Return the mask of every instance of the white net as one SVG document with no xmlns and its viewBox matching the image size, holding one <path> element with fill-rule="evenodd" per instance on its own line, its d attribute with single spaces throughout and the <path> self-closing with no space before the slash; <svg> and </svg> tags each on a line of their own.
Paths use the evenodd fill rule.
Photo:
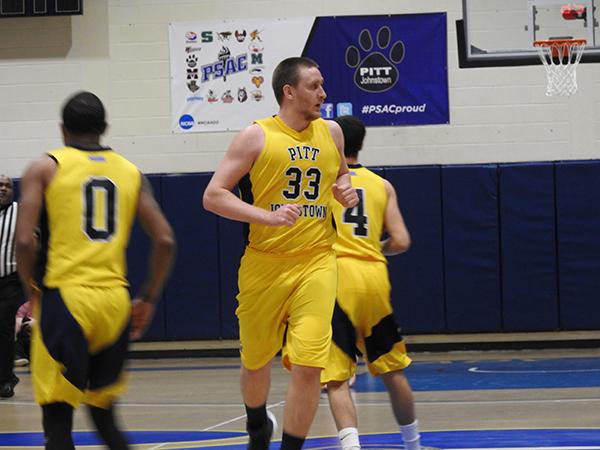
<svg viewBox="0 0 600 450">
<path fill-rule="evenodd" d="M 546 96 L 569 96 L 577 92 L 576 69 L 580 61 L 586 44 L 586 40 L 574 40 L 572 41 L 538 41 L 534 43 L 546 71 L 547 81 Z"/>
</svg>

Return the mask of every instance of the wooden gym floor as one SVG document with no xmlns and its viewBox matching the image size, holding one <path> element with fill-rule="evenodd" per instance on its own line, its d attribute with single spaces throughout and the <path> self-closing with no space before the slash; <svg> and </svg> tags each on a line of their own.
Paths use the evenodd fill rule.
<svg viewBox="0 0 600 450">
<path fill-rule="evenodd" d="M 495 448 L 586 450 L 600 449 L 600 351 L 596 349 L 537 350 L 466 352 L 412 352 L 414 363 L 406 372 L 413 387 L 424 445 L 451 449 Z M 119 414 L 133 448 L 144 450 L 213 447 L 244 450 L 247 439 L 244 434 L 245 420 L 238 383 L 239 358 L 204 358 L 133 359 L 128 366 L 130 388 L 119 405 Z M 33 403 L 30 375 L 26 367 L 16 370 L 21 380 L 14 397 L 0 401 L 0 449 L 43 449 L 39 407 Z M 355 388 L 355 399 L 358 405 L 360 430 L 363 448 L 401 448 L 401 441 L 382 384 L 368 375 L 361 365 Z M 337 448 L 336 431 L 326 401 L 323 396 L 305 448 Z M 280 365 L 275 364 L 269 406 L 276 417 L 281 421 L 288 376 Z M 75 417 L 76 448 L 100 449 L 84 410 L 77 410 Z M 271 448 L 278 449 L 281 430 L 274 438 Z M 144 344 L 137 344 L 137 350 L 144 349 Z"/>
</svg>

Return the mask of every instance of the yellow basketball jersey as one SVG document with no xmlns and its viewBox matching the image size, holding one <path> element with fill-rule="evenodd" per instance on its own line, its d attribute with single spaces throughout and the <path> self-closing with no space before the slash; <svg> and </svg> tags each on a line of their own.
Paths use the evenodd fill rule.
<svg viewBox="0 0 600 450">
<path fill-rule="evenodd" d="M 385 210 L 388 198 L 383 179 L 376 174 L 356 163 L 349 166 L 353 186 L 356 190 L 359 197 L 359 202 L 355 207 L 346 209 L 337 202 L 333 202 L 333 208 L 338 234 L 334 248 L 338 257 L 347 256 L 363 259 L 387 262 L 381 251 L 380 239 L 383 231 Z"/>
<path fill-rule="evenodd" d="M 301 208 L 300 216 L 293 226 L 274 227 L 257 224 L 250 224 L 248 240 L 249 247 L 259 251 L 277 254 L 298 254 L 318 248 L 331 248 L 335 239 L 331 213 L 331 204 L 335 202 L 331 189 L 336 180 L 340 165 L 340 156 L 329 130 L 327 123 L 322 119 L 313 120 L 307 128 L 299 132 L 290 128 L 276 115 L 256 122 L 263 129 L 265 136 L 264 147 L 249 173 L 240 183 L 240 191 L 244 200 L 268 211 L 273 211 L 285 204 L 299 204 Z"/>
<path fill-rule="evenodd" d="M 141 175 L 137 167 L 120 155 L 110 149 L 84 150 L 71 147 L 64 147 L 47 153 L 57 162 L 57 170 L 45 193 L 45 205 L 47 217 L 48 243 L 44 282 L 47 287 L 54 288 L 76 285 L 103 286 L 127 285 L 125 251 L 129 241 L 130 233 L 137 207 L 141 183 Z"/>
</svg>

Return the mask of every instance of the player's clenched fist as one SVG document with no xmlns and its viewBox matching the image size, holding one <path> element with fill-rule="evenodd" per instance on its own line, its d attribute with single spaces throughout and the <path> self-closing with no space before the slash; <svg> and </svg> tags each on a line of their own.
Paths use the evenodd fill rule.
<svg viewBox="0 0 600 450">
<path fill-rule="evenodd" d="M 294 225 L 300 214 L 301 209 L 299 205 L 295 204 L 284 204 L 279 208 L 275 211 L 271 212 L 269 218 L 269 225 L 274 226 L 290 226 Z"/>
<path fill-rule="evenodd" d="M 358 204 L 359 200 L 358 196 L 355 190 L 350 183 L 339 184 L 335 183 L 332 187 L 333 194 L 335 198 L 340 204 L 346 208 L 350 208 L 355 206 Z"/>
</svg>

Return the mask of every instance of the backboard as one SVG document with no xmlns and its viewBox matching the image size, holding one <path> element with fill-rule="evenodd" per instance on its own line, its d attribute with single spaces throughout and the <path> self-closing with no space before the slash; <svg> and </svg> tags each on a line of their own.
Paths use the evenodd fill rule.
<svg viewBox="0 0 600 450">
<path fill-rule="evenodd" d="M 581 62 L 600 62 L 600 29 L 598 24 L 600 16 L 594 3 L 600 4 L 600 0 L 580 0 L 575 2 L 555 0 L 463 0 L 463 19 L 456 22 L 459 56 L 459 64 L 460 68 L 471 67 L 532 65 L 541 63 L 533 44 L 536 40 L 559 39 L 585 39 L 587 42 Z"/>
</svg>

